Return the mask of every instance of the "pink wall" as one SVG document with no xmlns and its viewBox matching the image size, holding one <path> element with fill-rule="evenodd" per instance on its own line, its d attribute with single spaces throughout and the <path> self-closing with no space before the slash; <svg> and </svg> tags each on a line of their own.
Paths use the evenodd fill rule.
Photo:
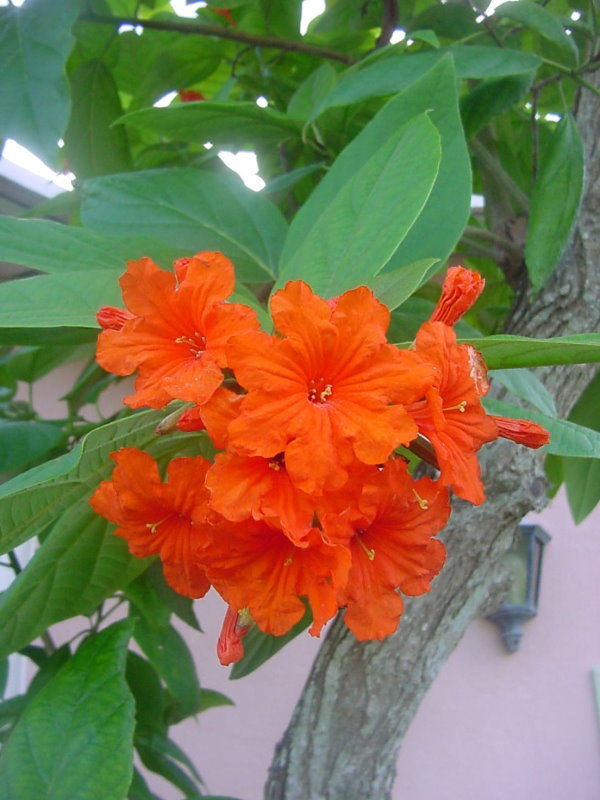
<svg viewBox="0 0 600 800">
<path fill-rule="evenodd" d="M 540 522 L 552 537 L 545 553 L 539 617 L 526 624 L 520 651 L 506 654 L 496 628 L 486 620 L 475 621 L 429 691 L 402 746 L 393 800 L 538 800 L 596 800 L 600 795 L 600 733 L 594 705 L 591 669 L 600 665 L 600 636 L 597 613 L 600 606 L 600 512 L 576 527 L 572 524 L 564 496 L 559 495 L 550 509 L 529 519 Z M 182 626 L 195 657 L 202 685 L 230 695 L 237 706 L 211 709 L 194 720 L 183 722 L 172 731 L 175 739 L 193 759 L 212 793 L 254 800 L 262 798 L 262 789 L 273 749 L 284 730 L 320 642 L 303 634 L 253 675 L 238 681 L 228 681 L 228 671 L 217 663 L 215 646 L 224 610 L 223 602 L 213 593 L 197 603 L 197 614 L 206 633 L 200 635 Z M 50 406 L 49 413 L 58 416 L 63 412 L 55 403 L 58 373 L 36 386 L 36 396 Z M 151 785 L 166 800 L 179 800 L 180 794 L 158 779 Z"/>
</svg>

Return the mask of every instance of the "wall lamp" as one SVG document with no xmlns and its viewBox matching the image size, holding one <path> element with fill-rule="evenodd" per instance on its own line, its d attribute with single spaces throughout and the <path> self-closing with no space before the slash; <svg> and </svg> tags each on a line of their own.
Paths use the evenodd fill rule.
<svg viewBox="0 0 600 800">
<path fill-rule="evenodd" d="M 544 545 L 552 538 L 540 525 L 520 524 L 519 533 L 513 546 L 504 556 L 505 562 L 513 577 L 509 594 L 497 611 L 487 617 L 499 627 L 503 641 L 508 652 L 517 652 L 523 633 L 522 626 L 524 622 L 537 615 Z"/>
</svg>

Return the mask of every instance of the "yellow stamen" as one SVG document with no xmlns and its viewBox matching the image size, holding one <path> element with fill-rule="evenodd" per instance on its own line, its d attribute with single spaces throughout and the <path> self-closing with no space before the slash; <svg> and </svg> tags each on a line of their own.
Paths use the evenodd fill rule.
<svg viewBox="0 0 600 800">
<path fill-rule="evenodd" d="M 169 514 L 160 520 L 156 522 L 152 523 L 146 523 L 145 527 L 146 526 L 149 529 L 152 534 L 156 534 L 157 528 L 168 519 L 171 515 Z"/>
<path fill-rule="evenodd" d="M 292 556 L 291 556 L 287 558 L 283 565 L 286 567 L 290 566 L 292 564 L 293 560 Z"/>
<path fill-rule="evenodd" d="M 419 495 L 413 487 L 413 490 L 412 490 L 414 494 L 418 504 L 421 509 L 426 510 L 429 508 L 427 500 L 419 496 Z"/>
<path fill-rule="evenodd" d="M 277 461 L 273 460 L 268 463 L 268 467 L 276 472 L 280 471 L 281 467 L 279 463 Z"/>
<path fill-rule="evenodd" d="M 441 410 L 446 411 L 457 410 L 461 413 L 464 413 L 466 409 L 467 404 L 466 400 L 461 401 L 461 402 L 454 406 L 442 408 L 444 409 Z"/>
<path fill-rule="evenodd" d="M 325 402 L 326 398 L 332 395 L 332 388 L 331 384 L 327 384 L 324 389 L 319 395 L 320 398 L 322 402 Z"/>
<path fill-rule="evenodd" d="M 367 547 L 364 543 L 359 535 L 357 535 L 357 539 L 359 544 L 367 556 L 369 560 L 373 561 L 375 557 L 375 550 Z"/>
</svg>

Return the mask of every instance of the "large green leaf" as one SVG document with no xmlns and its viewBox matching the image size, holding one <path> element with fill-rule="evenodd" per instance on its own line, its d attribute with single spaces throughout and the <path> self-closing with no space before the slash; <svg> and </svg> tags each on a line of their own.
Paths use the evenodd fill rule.
<svg viewBox="0 0 600 800">
<path fill-rule="evenodd" d="M 566 64 L 572 66 L 576 64 L 578 59 L 578 52 L 577 47 L 572 36 L 568 35 L 556 14 L 552 13 L 541 5 L 529 0 L 518 0 L 504 3 L 495 9 L 494 16 L 500 18 L 504 17 L 522 24 L 535 31 L 547 40 L 553 43 L 560 51 Z"/>
<path fill-rule="evenodd" d="M 9 654 L 18 650 L 33 640 L 54 623 L 82 614 L 91 614 L 103 600 L 125 585 L 147 567 L 147 561 L 130 555 L 125 541 L 114 535 L 112 526 L 93 512 L 84 499 L 67 511 L 56 523 L 25 569 L 20 573 L 0 600 L 0 654 Z"/>
<path fill-rule="evenodd" d="M 533 287 L 540 288 L 553 271 L 569 241 L 571 230 L 576 218 L 583 190 L 584 162 L 583 145 L 574 118 L 566 112 L 550 140 L 547 152 L 542 152 L 541 170 L 533 189 L 525 256 L 528 273 Z"/>
<path fill-rule="evenodd" d="M 116 84 L 109 70 L 99 58 L 81 63 L 70 77 L 72 101 L 71 115 L 65 133 L 65 153 L 72 171 L 81 179 L 106 174 L 126 171 L 131 168 L 131 160 L 126 132 L 123 128 L 111 124 L 123 113 Z"/>
<path fill-rule="evenodd" d="M 82 218 L 92 230 L 109 235 L 129 235 L 133 232 L 153 237 L 172 245 L 195 252 L 203 250 L 220 250 L 234 262 L 239 279 L 247 282 L 262 281 L 274 275 L 287 226 L 281 213 L 264 197 L 245 188 L 237 177 L 186 168 L 176 168 L 97 178 L 86 182 L 83 187 Z"/>
<path fill-rule="evenodd" d="M 427 72 L 450 52 L 455 60 L 457 76 L 461 78 L 477 78 L 481 79 L 528 73 L 533 75 L 541 63 L 541 59 L 531 53 L 504 48 L 457 44 L 434 51 L 411 55 L 402 52 L 382 59 L 349 68 L 336 85 L 313 110 L 308 121 L 313 121 L 329 108 L 351 104 L 374 97 L 391 95 L 403 90 Z"/>
<path fill-rule="evenodd" d="M 122 305 L 120 288 L 114 275 L 105 270 L 90 270 L 85 272 L 64 272 L 15 280 L 0 284 L 0 328 L 40 328 L 85 327 L 97 329 L 96 313 L 102 305 Z M 3 335 L 0 330 L 0 343 Z"/>
<path fill-rule="evenodd" d="M 63 433 L 59 427 L 46 422 L 30 421 L 11 421 L 0 418 L 0 473 L 13 472 L 40 458 L 59 444 L 63 437 Z"/>
<path fill-rule="evenodd" d="M 57 143 L 64 131 L 68 113 L 68 91 L 64 65 L 74 40 L 71 34 L 71 27 L 79 11 L 79 4 L 70 0 L 29 0 L 22 8 L 12 7 L 0 8 L 0 139 L 13 138 L 50 164 L 54 164 L 58 152 Z"/>
<path fill-rule="evenodd" d="M 124 678 L 126 648 L 130 633 L 130 623 L 120 622 L 83 642 L 77 652 L 33 699 L 19 720 L 2 750 L 0 764 L 3 780 L 0 786 L 0 800 L 30 800 L 34 798 L 92 800 L 123 800 L 131 780 L 134 720 L 134 702 Z"/>
<path fill-rule="evenodd" d="M 544 366 L 559 364 L 591 363 L 600 361 L 600 333 L 590 333 L 588 334 L 578 334 L 550 339 L 531 339 L 523 336 L 499 335 L 470 339 L 458 340 L 471 342 L 483 355 L 489 369 L 506 369 L 510 368 Z"/>
<path fill-rule="evenodd" d="M 462 234 L 470 213 L 472 186 L 470 160 L 465 140 L 458 106 L 457 81 L 451 57 L 446 55 L 430 71 L 395 98 L 378 114 L 376 123 L 368 127 L 372 145 L 376 147 L 378 138 L 413 115 L 429 109 L 430 117 L 441 137 L 442 156 L 439 171 L 431 193 L 419 217 L 385 268 L 386 272 L 401 266 L 427 258 L 434 258 L 444 262 L 454 249 Z"/>
<path fill-rule="evenodd" d="M 455 76 L 450 56 L 446 55 L 424 75 L 385 106 L 347 148 L 338 157 L 327 175 L 292 224 L 284 250 L 284 254 L 301 246 L 304 234 L 317 224 L 323 209 L 332 202 L 336 192 L 360 169 L 367 154 L 376 152 L 383 142 L 398 135 L 398 130 L 414 116 L 427 110 L 441 137 L 442 153 L 439 172 L 430 195 L 417 219 L 384 268 L 386 272 L 426 258 L 444 260 L 455 246 L 462 233 L 470 212 L 471 192 L 470 163 L 458 110 Z M 397 201 L 393 201 L 389 207 L 398 212 Z"/>
<path fill-rule="evenodd" d="M 482 402 L 489 413 L 503 416 L 527 419 L 538 423 L 545 427 L 550 433 L 550 443 L 545 446 L 545 451 L 551 454 L 589 459 L 600 459 L 600 432 L 587 427 L 546 415 L 528 408 L 519 407 L 487 396 Z"/>
<path fill-rule="evenodd" d="M 112 236 L 110 230 L 105 236 L 84 228 L 69 226 L 47 220 L 21 219 L 0 215 L 0 260 L 32 268 L 47 273 L 101 270 L 125 271 L 126 260 L 134 260 L 148 255 L 165 268 L 176 258 L 193 253 L 193 249 L 164 244 L 151 237 L 131 236 L 134 226 L 123 239 Z"/>
<path fill-rule="evenodd" d="M 147 108 L 132 112 L 122 117 L 119 122 L 179 141 L 204 143 L 208 141 L 223 148 L 251 149 L 258 145 L 273 145 L 291 136 L 300 139 L 301 123 L 287 115 L 274 109 L 260 107 L 253 103 L 242 103 L 199 101 L 190 103 L 184 103 L 164 108 Z"/>
<path fill-rule="evenodd" d="M 279 285 L 290 279 L 301 278 L 309 282 L 315 291 L 328 297 L 368 281 L 384 267 L 420 213 L 436 178 L 441 157 L 439 134 L 426 114 L 421 114 L 394 131 L 374 148 L 359 137 L 345 149 L 346 159 L 354 157 L 359 167 L 348 175 L 341 174 L 339 169 L 328 174 L 298 213 L 290 227 L 282 255 Z"/>
</svg>

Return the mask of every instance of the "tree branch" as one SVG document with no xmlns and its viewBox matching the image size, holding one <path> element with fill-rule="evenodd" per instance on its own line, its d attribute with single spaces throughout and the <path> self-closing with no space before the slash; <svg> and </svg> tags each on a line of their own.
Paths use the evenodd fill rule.
<svg viewBox="0 0 600 800">
<path fill-rule="evenodd" d="M 384 0 L 382 27 L 381 32 L 376 42 L 375 47 L 377 49 L 389 45 L 391 37 L 398 24 L 398 4 L 397 0 Z"/>
<path fill-rule="evenodd" d="M 282 50 L 292 52 L 298 52 L 348 64 L 353 64 L 357 60 L 350 56 L 331 49 L 313 45 L 302 40 L 297 41 L 284 39 L 278 37 L 249 33 L 239 30 L 213 25 L 182 20 L 146 19 L 134 17 L 117 16 L 87 12 L 80 17 L 80 21 L 118 26 L 124 25 L 141 26 L 142 28 L 204 36 L 210 36 L 237 41 L 250 46 Z"/>
</svg>

